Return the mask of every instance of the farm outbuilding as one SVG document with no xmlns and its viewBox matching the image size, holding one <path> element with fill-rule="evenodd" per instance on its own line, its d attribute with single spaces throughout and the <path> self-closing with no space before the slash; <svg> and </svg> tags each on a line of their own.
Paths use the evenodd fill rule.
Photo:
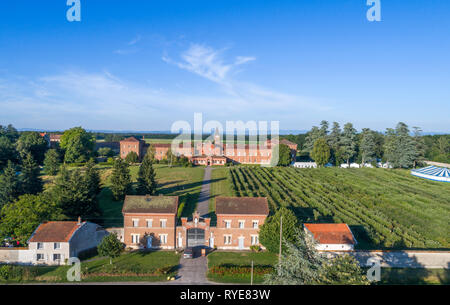
<svg viewBox="0 0 450 305">
<path fill-rule="evenodd" d="M 446 182 L 450 182 L 450 169 L 434 166 L 429 166 L 427 167 L 415 170 L 411 170 L 411 174 L 418 177 L 436 181 Z"/>
</svg>

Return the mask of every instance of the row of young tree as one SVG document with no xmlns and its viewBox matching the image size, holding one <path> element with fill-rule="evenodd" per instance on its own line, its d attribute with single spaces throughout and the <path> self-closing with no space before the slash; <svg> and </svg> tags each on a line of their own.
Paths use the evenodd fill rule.
<svg viewBox="0 0 450 305">
<path fill-rule="evenodd" d="M 304 151 L 308 152 L 311 158 L 317 162 L 320 167 L 330 162 L 338 166 L 343 163 L 357 162 L 361 164 L 370 163 L 376 163 L 378 159 L 387 162 L 394 168 L 408 168 L 415 167 L 425 159 L 425 144 L 421 129 L 414 126 L 412 134 L 409 128 L 405 123 L 401 122 L 394 128 L 388 128 L 384 134 L 365 128 L 359 134 L 351 123 L 346 123 L 342 130 L 338 122 L 334 122 L 330 131 L 328 121 L 322 121 L 319 127 L 315 126 L 307 133 L 303 147 Z"/>
</svg>

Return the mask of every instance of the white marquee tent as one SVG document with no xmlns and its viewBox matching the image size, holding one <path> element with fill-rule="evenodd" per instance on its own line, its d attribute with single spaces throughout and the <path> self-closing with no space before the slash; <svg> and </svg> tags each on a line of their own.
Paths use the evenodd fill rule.
<svg viewBox="0 0 450 305">
<path fill-rule="evenodd" d="M 411 174 L 415 176 L 431 180 L 445 182 L 450 182 L 450 169 L 433 166 L 429 166 L 427 167 L 415 170 L 411 170 Z"/>
</svg>

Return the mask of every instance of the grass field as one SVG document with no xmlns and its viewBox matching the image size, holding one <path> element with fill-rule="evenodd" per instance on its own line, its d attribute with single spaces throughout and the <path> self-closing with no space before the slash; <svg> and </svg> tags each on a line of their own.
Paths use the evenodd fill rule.
<svg viewBox="0 0 450 305">
<path fill-rule="evenodd" d="M 172 167 L 170 168 L 166 165 L 154 165 L 156 173 L 156 177 L 158 185 L 157 194 L 161 194 L 169 196 L 180 196 L 179 206 L 180 216 L 191 216 L 196 207 L 197 201 L 201 188 L 204 172 L 204 167 Z M 123 225 L 123 217 L 121 212 L 124 201 L 114 201 L 112 195 L 110 188 L 110 177 L 112 172 L 112 168 L 105 168 L 101 170 L 102 182 L 104 186 L 99 196 L 99 205 L 102 212 L 102 217 L 99 221 L 105 227 L 118 227 Z M 133 183 L 136 183 L 139 166 L 131 166 L 130 169 Z"/>
<path fill-rule="evenodd" d="M 229 181 L 227 181 L 229 174 L 229 169 L 225 167 L 213 167 L 211 177 L 212 181 L 210 191 L 210 197 L 209 208 L 211 219 L 211 225 L 215 225 L 216 221 L 215 208 L 215 198 L 219 196 L 232 196 L 234 195 L 230 185 Z"/>
<path fill-rule="evenodd" d="M 230 175 L 228 180 L 235 196 L 263 196 L 268 197 L 271 212 L 283 205 L 292 208 L 301 222 L 343 222 L 349 224 L 356 235 L 360 248 L 391 248 L 446 249 L 450 248 L 450 226 L 448 220 L 450 216 L 450 184 L 435 182 L 411 176 L 408 170 L 364 169 L 341 169 L 331 168 L 315 169 L 271 168 L 238 166 L 229 169 Z"/>
<path fill-rule="evenodd" d="M 109 258 L 94 257 L 94 258 L 81 263 L 82 281 L 93 282 L 137 281 L 166 281 L 168 276 L 174 276 L 177 272 L 180 256 L 172 251 L 156 251 L 154 252 L 140 252 L 124 253 L 120 257 L 113 259 L 113 263 L 111 266 Z M 14 266 L 9 279 L 5 280 L 0 279 L 0 283 L 4 282 L 8 283 L 21 282 L 67 282 L 67 272 L 70 266 Z"/>
<path fill-rule="evenodd" d="M 430 284 L 437 285 L 450 285 L 450 269 L 422 269 L 400 268 L 381 268 L 381 280 L 379 284 L 384 285 L 384 284 L 393 285 L 426 285 Z"/>
<path fill-rule="evenodd" d="M 276 264 L 277 258 L 275 254 L 268 252 L 261 252 L 257 253 L 251 252 L 213 252 L 207 256 L 208 258 L 208 279 L 212 281 L 224 283 L 243 283 L 250 284 L 251 276 L 248 270 L 253 260 L 255 270 L 262 268 L 272 267 Z M 226 266 L 230 274 L 216 274 L 212 272 L 213 267 Z M 263 275 L 254 272 L 254 283 L 263 283 Z M 239 269 L 240 266 L 243 269 Z"/>
</svg>

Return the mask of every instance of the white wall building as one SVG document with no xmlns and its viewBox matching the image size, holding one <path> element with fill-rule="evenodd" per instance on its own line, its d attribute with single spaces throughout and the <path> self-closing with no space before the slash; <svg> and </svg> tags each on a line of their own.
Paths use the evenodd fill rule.
<svg viewBox="0 0 450 305">
<path fill-rule="evenodd" d="M 331 224 L 324 223 L 310 224 L 304 223 L 304 229 L 306 233 L 311 235 L 317 244 L 315 249 L 322 251 L 352 251 L 357 243 L 350 229 L 347 224 L 342 223 L 338 224 L 331 223 Z"/>
<path fill-rule="evenodd" d="M 316 162 L 295 162 L 293 165 L 294 167 L 299 168 L 317 168 L 317 166 Z"/>
<path fill-rule="evenodd" d="M 90 222 L 62 221 L 53 221 L 40 224 L 28 241 L 29 248 L 0 248 L 0 263 L 44 265 L 64 265 L 70 257 L 76 257 L 84 251 L 95 248 L 108 233 L 98 225 Z"/>
</svg>

